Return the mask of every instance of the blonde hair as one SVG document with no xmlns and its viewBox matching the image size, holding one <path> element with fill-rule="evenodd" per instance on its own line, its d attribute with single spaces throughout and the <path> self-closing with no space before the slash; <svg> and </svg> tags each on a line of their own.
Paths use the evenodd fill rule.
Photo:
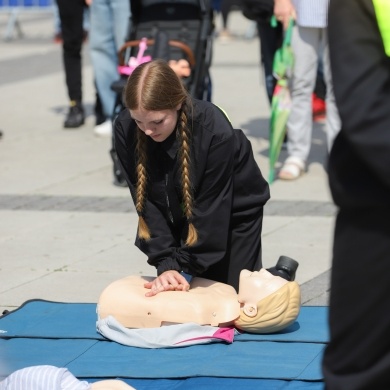
<svg viewBox="0 0 390 390">
<path fill-rule="evenodd" d="M 128 110 L 136 110 L 140 108 L 149 111 L 159 111 L 181 107 L 176 128 L 176 136 L 180 144 L 179 156 L 181 163 L 181 180 L 184 214 L 188 223 L 188 231 L 186 245 L 191 246 L 197 242 L 198 234 L 192 222 L 193 212 L 193 190 L 191 182 L 191 130 L 188 123 L 189 112 L 192 107 L 190 97 L 181 80 L 169 66 L 166 61 L 158 59 L 138 66 L 129 78 L 124 91 L 124 99 Z M 151 239 L 151 231 L 144 217 L 144 210 L 147 197 L 146 189 L 147 185 L 147 137 L 142 131 L 138 131 L 136 148 L 137 158 L 136 170 L 137 178 L 135 207 L 139 216 L 138 235 L 140 239 L 147 240 Z"/>
<path fill-rule="evenodd" d="M 257 303 L 257 314 L 253 317 L 248 316 L 242 310 L 239 318 L 234 323 L 237 328 L 250 333 L 273 333 L 284 329 L 293 323 L 299 315 L 301 303 L 300 287 L 296 281 L 287 283 L 275 292 Z"/>
</svg>

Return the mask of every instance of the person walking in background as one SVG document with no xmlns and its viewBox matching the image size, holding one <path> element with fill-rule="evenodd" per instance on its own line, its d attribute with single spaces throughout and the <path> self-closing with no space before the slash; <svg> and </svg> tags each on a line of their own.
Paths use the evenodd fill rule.
<svg viewBox="0 0 390 390">
<path fill-rule="evenodd" d="M 116 94 L 111 88 L 112 83 L 118 79 L 118 72 L 117 67 L 118 63 L 117 54 L 120 47 L 125 41 L 128 34 L 130 17 L 131 13 L 130 8 L 130 0 L 86 0 L 90 7 L 90 51 L 96 86 L 102 105 L 105 121 L 95 126 L 94 131 L 95 135 L 111 137 L 112 133 L 112 118 L 115 104 Z"/>
<path fill-rule="evenodd" d="M 67 90 L 70 102 L 70 106 L 64 124 L 64 128 L 77 128 L 84 124 L 85 116 L 82 100 L 82 57 L 81 52 L 84 38 L 83 19 L 85 4 L 84 0 L 57 0 L 59 15 L 60 18 L 63 50 L 63 60 Z"/>
<path fill-rule="evenodd" d="M 60 19 L 58 5 L 56 1 L 54 1 L 53 6 L 54 28 L 54 35 L 53 39 L 55 43 L 62 43 L 61 21 Z M 86 41 L 88 37 L 89 27 L 89 19 L 90 21 L 89 12 L 89 7 L 85 7 L 84 10 L 83 19 L 84 41 L 85 42 Z"/>
<path fill-rule="evenodd" d="M 277 80 L 274 75 L 273 70 L 273 65 L 275 54 L 282 45 L 284 34 L 282 23 L 278 22 L 274 23 L 272 19 L 274 12 L 274 0 L 241 0 L 241 4 L 243 15 L 250 20 L 254 21 L 258 32 L 260 47 L 260 54 L 262 69 L 264 73 L 264 82 L 269 103 L 272 104 L 272 99 Z M 323 78 L 322 61 L 320 61 L 318 67 L 314 91 L 312 95 L 312 109 L 313 119 L 316 123 L 324 120 L 326 110 L 325 103 L 326 87 Z M 288 140 L 286 136 L 285 142 Z"/>
<path fill-rule="evenodd" d="M 291 45 L 294 52 L 295 62 L 291 82 L 291 88 L 292 106 L 287 125 L 288 137 L 287 151 L 288 157 L 279 172 L 279 178 L 285 180 L 295 180 L 305 171 L 307 159 L 310 151 L 313 121 L 312 108 L 312 97 L 316 81 L 319 59 L 322 58 L 323 70 L 326 87 L 326 120 L 327 142 L 328 151 L 330 150 L 334 139 L 340 128 L 340 121 L 334 99 L 332 80 L 329 61 L 327 30 L 327 17 L 329 0 L 275 0 L 274 15 L 286 27 L 291 17 L 296 20 Z"/>
<path fill-rule="evenodd" d="M 232 36 L 228 28 L 228 22 L 229 14 L 231 10 L 232 6 L 236 4 L 235 0 L 221 0 L 220 5 L 220 12 L 222 20 L 222 26 L 221 30 L 218 35 L 218 38 L 222 41 L 226 42 L 232 39 Z"/>
<path fill-rule="evenodd" d="M 323 371 L 327 390 L 337 390 L 341 389 L 356 390 L 390 389 L 390 308 L 389 304 L 390 290 L 390 275 L 388 271 L 390 262 L 390 128 L 390 2 L 386 0 L 331 0 L 329 12 L 329 48 L 336 100 L 343 126 L 335 141 L 329 159 L 329 184 L 334 201 L 339 208 L 334 235 L 329 314 L 330 340 L 323 357 Z"/>
</svg>

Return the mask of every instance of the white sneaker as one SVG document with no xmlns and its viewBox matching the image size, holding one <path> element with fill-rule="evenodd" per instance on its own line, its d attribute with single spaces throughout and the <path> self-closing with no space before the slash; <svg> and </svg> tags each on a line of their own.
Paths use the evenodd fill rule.
<svg viewBox="0 0 390 390">
<path fill-rule="evenodd" d="M 106 121 L 94 127 L 94 133 L 96 136 L 105 137 L 110 137 L 112 134 L 112 123 L 111 119 L 107 119 Z"/>
</svg>

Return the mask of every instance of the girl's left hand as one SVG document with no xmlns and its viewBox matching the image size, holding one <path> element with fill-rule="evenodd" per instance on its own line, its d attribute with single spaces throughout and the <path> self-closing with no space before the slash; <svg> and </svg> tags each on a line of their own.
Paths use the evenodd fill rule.
<svg viewBox="0 0 390 390">
<path fill-rule="evenodd" d="M 177 271 L 173 270 L 168 270 L 170 271 L 166 271 L 152 281 L 144 284 L 145 289 L 146 288 L 151 290 L 144 295 L 148 297 L 153 296 L 161 292 L 168 291 L 189 291 L 190 286 L 186 279 Z"/>
</svg>

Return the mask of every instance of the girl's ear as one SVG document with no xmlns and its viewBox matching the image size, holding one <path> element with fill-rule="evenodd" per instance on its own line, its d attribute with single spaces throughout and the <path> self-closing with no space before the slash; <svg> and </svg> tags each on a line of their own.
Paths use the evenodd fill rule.
<svg viewBox="0 0 390 390">
<path fill-rule="evenodd" d="M 178 106 L 176 108 L 177 112 L 178 111 L 181 109 L 182 105 L 182 103 L 178 104 Z"/>
</svg>

